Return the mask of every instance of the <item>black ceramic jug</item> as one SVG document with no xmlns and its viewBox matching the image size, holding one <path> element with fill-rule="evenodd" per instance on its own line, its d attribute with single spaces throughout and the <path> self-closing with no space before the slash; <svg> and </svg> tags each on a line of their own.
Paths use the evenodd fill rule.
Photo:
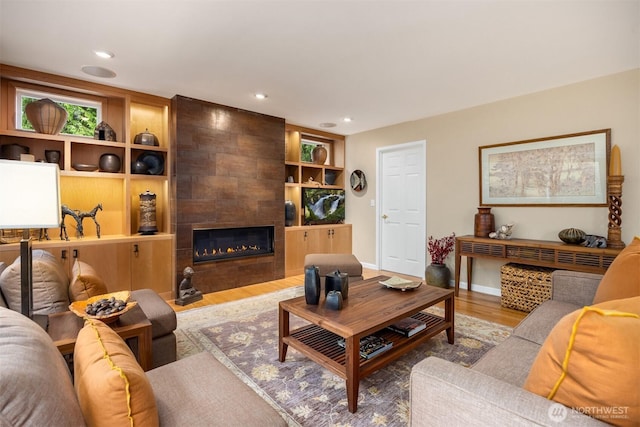
<svg viewBox="0 0 640 427">
<path fill-rule="evenodd" d="M 310 266 L 305 268 L 305 280 L 304 284 L 305 298 L 306 303 L 310 305 L 318 305 L 320 297 L 320 291 L 321 285 L 320 281 L 319 268 L 315 266 Z"/>
<path fill-rule="evenodd" d="M 331 291 L 339 291 L 342 295 L 342 299 L 347 299 L 348 295 L 348 273 L 342 273 L 338 270 L 337 270 L 325 276 L 325 296 Z"/>
</svg>

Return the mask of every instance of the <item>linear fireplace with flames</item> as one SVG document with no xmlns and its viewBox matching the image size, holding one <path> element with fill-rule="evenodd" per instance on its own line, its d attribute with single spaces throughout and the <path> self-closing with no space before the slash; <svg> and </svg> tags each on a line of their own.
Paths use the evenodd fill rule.
<svg viewBox="0 0 640 427">
<path fill-rule="evenodd" d="M 194 264 L 258 256 L 266 256 L 274 254 L 274 226 L 258 226 L 254 227 L 213 228 L 199 229 L 193 229 L 193 260 Z"/>
</svg>

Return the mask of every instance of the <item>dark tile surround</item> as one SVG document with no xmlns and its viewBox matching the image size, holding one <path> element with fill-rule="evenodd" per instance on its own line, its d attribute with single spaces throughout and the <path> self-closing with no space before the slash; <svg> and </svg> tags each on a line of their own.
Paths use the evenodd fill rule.
<svg viewBox="0 0 640 427">
<path fill-rule="evenodd" d="M 176 283 L 180 282 L 184 267 L 192 266 L 195 271 L 192 284 L 204 293 L 233 288 L 284 277 L 284 189 L 285 123 L 283 119 L 176 95 L 172 100 L 172 114 L 174 137 L 172 170 L 173 174 L 172 203 L 175 211 L 173 229 L 176 234 Z M 192 228 L 249 227 L 274 225 L 274 255 L 243 259 L 218 261 L 193 265 Z"/>
</svg>

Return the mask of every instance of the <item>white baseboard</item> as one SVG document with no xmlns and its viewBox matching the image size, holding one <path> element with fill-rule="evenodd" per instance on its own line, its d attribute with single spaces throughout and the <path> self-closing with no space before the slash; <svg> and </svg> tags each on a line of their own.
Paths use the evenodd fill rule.
<svg viewBox="0 0 640 427">
<path fill-rule="evenodd" d="M 378 266 L 374 264 L 365 263 L 361 263 L 363 267 L 363 268 L 375 270 L 379 270 Z"/>
<path fill-rule="evenodd" d="M 487 286 L 475 284 L 472 283 L 471 290 L 475 292 L 486 294 L 494 296 L 501 297 L 501 290 L 499 289 Z M 467 289 L 467 283 L 460 281 L 460 289 Z M 456 282 L 451 281 L 450 287 L 454 287 Z"/>
</svg>

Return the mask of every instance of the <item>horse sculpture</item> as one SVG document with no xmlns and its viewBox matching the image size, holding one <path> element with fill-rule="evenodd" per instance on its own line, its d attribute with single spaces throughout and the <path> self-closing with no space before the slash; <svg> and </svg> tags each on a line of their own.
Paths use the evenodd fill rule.
<svg viewBox="0 0 640 427">
<path fill-rule="evenodd" d="M 61 205 L 62 218 L 60 228 L 61 228 L 60 235 L 60 240 L 69 240 L 65 224 L 65 219 L 66 215 L 72 216 L 76 221 L 76 229 L 78 238 L 84 237 L 83 220 L 84 218 L 88 217 L 92 218 L 96 226 L 97 236 L 100 239 L 100 226 L 96 219 L 97 210 L 102 210 L 102 204 L 100 203 L 90 211 L 86 212 L 71 209 L 66 205 Z"/>
</svg>

